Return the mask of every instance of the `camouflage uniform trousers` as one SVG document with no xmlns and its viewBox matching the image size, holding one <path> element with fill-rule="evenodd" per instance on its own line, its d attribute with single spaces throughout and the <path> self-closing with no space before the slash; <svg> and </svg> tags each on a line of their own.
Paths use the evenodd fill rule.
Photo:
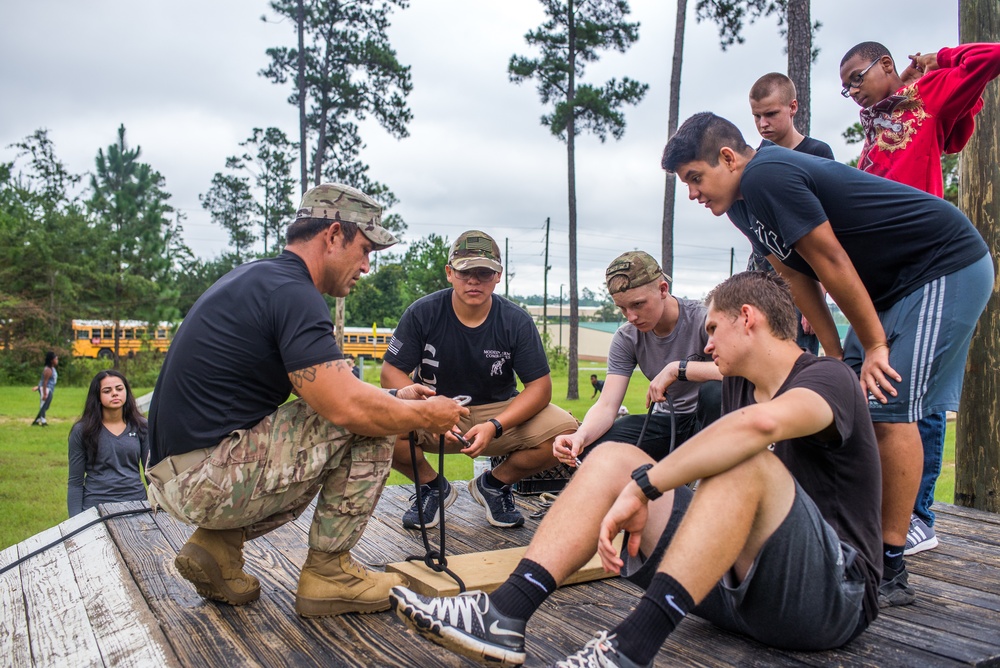
<svg viewBox="0 0 1000 668">
<path fill-rule="evenodd" d="M 389 474 L 394 437 L 369 437 L 357 435 L 328 421 L 300 399 L 288 403 L 250 429 L 235 431 L 215 448 L 206 450 L 206 459 L 166 480 L 162 472 L 170 467 L 169 457 L 150 471 L 149 499 L 153 508 L 162 507 L 180 520 L 208 529 L 246 528 L 246 539 L 256 538 L 298 517 L 319 492 L 309 536 L 309 548 L 334 554 L 348 550 L 360 539 Z"/>
</svg>

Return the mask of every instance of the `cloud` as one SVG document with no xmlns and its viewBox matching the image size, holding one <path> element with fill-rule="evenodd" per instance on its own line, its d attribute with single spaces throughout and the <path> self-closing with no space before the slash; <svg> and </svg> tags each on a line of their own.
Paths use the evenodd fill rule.
<svg viewBox="0 0 1000 668">
<path fill-rule="evenodd" d="M 113 0 L 73 3 L 38 0 L 8 4 L 0 30 L 0 58 L 8 64 L 0 81 L 0 160 L 13 160 L 14 151 L 3 148 L 41 127 L 49 128 L 59 156 L 76 172 L 91 170 L 97 150 L 113 142 L 118 124 L 125 123 L 130 143 L 142 146 L 144 159 L 165 176 L 173 204 L 187 214 L 186 239 L 198 255 L 213 256 L 225 248 L 225 234 L 209 222 L 197 199 L 254 127 L 276 126 L 297 138 L 297 112 L 286 102 L 290 88 L 272 84 L 256 74 L 267 63 L 266 48 L 295 41 L 291 24 L 260 22 L 261 13 L 275 19 L 267 4 L 235 0 L 148 2 Z M 371 122 L 363 127 L 372 176 L 394 189 L 412 240 L 433 232 L 452 238 L 467 228 L 482 227 L 510 245 L 511 291 L 528 295 L 542 292 L 545 218 L 551 218 L 549 293 L 568 283 L 566 147 L 538 123 L 544 110 L 532 83 L 510 84 L 505 71 L 510 55 L 532 53 L 522 37 L 544 21 L 540 3 L 533 0 L 420 0 L 394 13 L 389 35 L 401 61 L 412 66 L 414 90 L 409 100 L 414 116 L 409 137 L 398 142 Z M 659 256 L 664 176 L 657 163 L 665 141 L 675 8 L 668 3 L 632 2 L 633 17 L 641 23 L 639 42 L 625 54 L 610 53 L 588 67 L 585 80 L 596 83 L 626 76 L 651 84 L 643 103 L 626 111 L 628 128 L 621 143 L 580 136 L 577 151 L 580 287 L 600 288 L 606 263 L 625 249 L 642 248 Z M 958 42 L 957 11 L 951 3 L 917 0 L 906 7 L 921 22 L 882 22 L 875 33 L 858 31 L 858 17 L 870 15 L 870 2 L 843 0 L 837 3 L 813 3 L 812 18 L 824 24 L 818 35 L 819 59 L 813 66 L 811 134 L 831 144 L 838 159 L 847 160 L 857 152 L 840 140 L 840 133 L 857 119 L 857 107 L 839 96 L 839 59 L 851 45 L 869 38 L 884 42 L 901 62 L 909 52 L 934 50 Z M 746 44 L 720 51 L 715 25 L 697 23 L 689 2 L 681 96 L 681 118 L 708 109 L 734 120 L 752 143 L 756 138 L 745 93 L 761 73 L 787 69 L 776 22 L 768 18 L 745 30 Z M 679 187 L 675 211 L 675 291 L 697 298 L 734 269 L 743 268 L 749 246 L 725 218 L 717 219 L 688 201 Z"/>
</svg>

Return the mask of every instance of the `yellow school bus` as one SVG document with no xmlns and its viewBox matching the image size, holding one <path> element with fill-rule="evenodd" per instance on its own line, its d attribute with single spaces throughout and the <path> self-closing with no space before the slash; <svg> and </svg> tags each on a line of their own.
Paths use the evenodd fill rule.
<svg viewBox="0 0 1000 668">
<path fill-rule="evenodd" d="M 358 357 L 381 360 L 385 353 L 394 330 L 389 328 L 344 327 L 344 342 L 342 351 L 345 355 L 349 354 Z"/>
<path fill-rule="evenodd" d="M 119 334 L 119 356 L 131 358 L 141 351 L 156 350 L 165 353 L 169 346 L 172 334 L 172 325 L 164 321 L 156 324 L 133 320 L 119 320 L 118 324 Z M 111 320 L 74 320 L 72 321 L 73 339 L 73 357 L 80 357 L 108 359 L 113 358 L 115 346 L 115 323 Z"/>
</svg>

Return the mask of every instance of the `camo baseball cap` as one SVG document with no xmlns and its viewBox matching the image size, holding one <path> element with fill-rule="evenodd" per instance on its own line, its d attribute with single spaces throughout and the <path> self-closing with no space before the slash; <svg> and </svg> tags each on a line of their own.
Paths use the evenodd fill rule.
<svg viewBox="0 0 1000 668">
<path fill-rule="evenodd" d="M 452 245 L 449 253 L 448 264 L 455 270 L 466 270 L 479 267 L 486 267 L 498 272 L 502 271 L 501 257 L 500 250 L 496 242 L 488 235 L 480 231 L 470 230 L 461 234 Z"/>
<path fill-rule="evenodd" d="M 326 219 L 339 222 L 352 222 L 358 225 L 360 231 L 374 244 L 374 250 L 382 250 L 395 244 L 399 241 L 390 231 L 381 226 L 382 207 L 374 200 L 359 190 L 342 184 L 322 184 L 310 189 L 304 194 L 296 214 L 296 220 L 304 218 L 313 218 Z"/>
<path fill-rule="evenodd" d="M 645 285 L 651 282 L 662 279 L 671 282 L 671 278 L 665 275 L 655 259 L 644 251 L 629 251 L 618 256 L 608 267 L 606 271 L 606 281 L 610 294 L 615 294 Z M 616 276 L 624 276 L 627 280 L 612 293 L 610 286 L 611 280 Z"/>
</svg>

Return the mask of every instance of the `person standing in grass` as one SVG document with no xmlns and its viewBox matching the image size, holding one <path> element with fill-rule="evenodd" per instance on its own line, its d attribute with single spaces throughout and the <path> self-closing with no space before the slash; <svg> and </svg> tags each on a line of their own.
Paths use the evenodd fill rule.
<svg viewBox="0 0 1000 668">
<path fill-rule="evenodd" d="M 47 351 L 45 358 L 45 365 L 38 384 L 32 390 L 39 392 L 40 398 L 40 409 L 31 425 L 35 426 L 47 426 L 46 413 L 50 406 L 58 378 L 58 373 L 56 367 L 58 366 L 59 358 L 53 351 Z"/>
<path fill-rule="evenodd" d="M 68 512 L 70 517 L 103 503 L 146 499 L 146 490 L 141 479 L 140 466 L 148 456 L 147 422 L 139 410 L 126 378 L 115 370 L 105 370 L 96 374 L 90 384 L 82 416 L 72 427 L 69 438 L 69 473 L 67 497 Z"/>
</svg>

